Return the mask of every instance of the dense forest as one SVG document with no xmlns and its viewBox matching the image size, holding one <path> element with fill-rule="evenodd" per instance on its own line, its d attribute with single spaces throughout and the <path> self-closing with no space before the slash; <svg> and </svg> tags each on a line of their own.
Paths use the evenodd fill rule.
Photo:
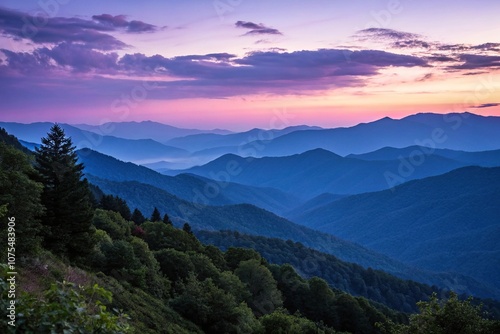
<svg viewBox="0 0 500 334">
<path fill-rule="evenodd" d="M 196 236 L 205 244 L 211 244 L 223 250 L 233 247 L 249 248 L 255 250 L 271 263 L 276 264 L 290 264 L 302 277 L 320 277 L 326 280 L 331 287 L 357 296 L 361 296 L 385 305 L 392 309 L 407 313 L 418 312 L 418 307 L 417 303 L 423 300 L 428 301 L 434 293 L 444 299 L 448 293 L 446 290 L 409 280 L 404 280 L 379 270 L 375 270 L 371 268 L 366 269 L 359 265 L 342 261 L 332 255 L 320 252 L 306 247 L 301 243 L 259 236 L 248 235 L 233 231 L 195 231 Z M 500 318 L 500 303 L 491 299 L 476 299 L 475 302 L 481 303 L 490 315 L 495 318 Z M 461 296 L 463 300 L 467 296 Z"/>
<path fill-rule="evenodd" d="M 500 322 L 470 300 L 464 300 L 451 293 L 446 296 L 432 294 L 433 289 L 406 281 L 404 289 L 396 287 L 402 281 L 392 281 L 379 272 L 341 263 L 333 257 L 324 259 L 324 264 L 309 278 L 300 275 L 305 270 L 299 256 L 320 256 L 297 243 L 272 241 L 277 245 L 265 249 L 266 240 L 256 240 L 253 245 L 240 244 L 246 248 L 227 246 L 222 250 L 212 245 L 203 244 L 194 234 L 188 222 L 181 228 L 174 227 L 167 213 L 155 208 L 150 214 L 130 209 L 120 197 L 106 195 L 93 187 L 93 192 L 83 174 L 84 166 L 79 163 L 71 141 L 56 124 L 33 155 L 19 151 L 18 142 L 3 132 L 0 137 L 0 217 L 2 221 L 0 237 L 7 241 L 7 219 L 15 215 L 17 288 L 15 326 L 10 325 L 8 317 L 2 317 L 0 332 L 35 333 L 360 333 L 491 333 L 500 332 Z M 413 306 L 376 298 L 377 292 L 386 299 L 391 295 L 382 293 L 384 284 L 393 291 L 412 296 L 404 302 L 414 302 L 427 295 L 427 299 L 418 303 L 419 313 L 408 314 L 400 311 L 414 311 Z M 2 309 L 7 310 L 9 304 L 5 247 L 2 251 L 0 290 Z M 292 256 L 278 261 L 269 250 L 284 246 Z M 351 274 L 367 275 L 363 279 L 364 285 L 355 286 L 356 278 L 348 278 Z M 338 285 L 335 280 L 336 275 L 348 281 L 345 285 Z M 285 258 L 277 251 L 275 257 Z"/>
</svg>

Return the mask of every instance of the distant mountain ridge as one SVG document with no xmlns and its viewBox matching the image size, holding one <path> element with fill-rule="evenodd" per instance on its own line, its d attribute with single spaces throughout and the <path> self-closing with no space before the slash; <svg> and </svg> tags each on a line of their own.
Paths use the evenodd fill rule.
<svg viewBox="0 0 500 334">
<path fill-rule="evenodd" d="M 323 128 L 312 126 L 301 125 L 299 126 L 292 126 L 281 129 L 272 129 L 268 130 L 256 128 L 244 132 L 220 135 L 222 134 L 199 134 L 187 136 L 170 140 L 167 144 L 188 150 L 192 152 L 201 151 L 215 148 L 226 147 L 237 147 L 237 146 L 256 141 L 269 141 L 281 136 L 297 131 L 312 130 L 310 131 L 319 130 Z"/>
<path fill-rule="evenodd" d="M 500 279 L 500 168 L 464 167 L 442 175 L 411 181 L 396 187 L 394 191 L 388 190 L 357 195 L 344 198 L 294 217 L 289 217 L 294 221 L 315 229 L 336 235 L 405 262 L 430 270 L 459 272 L 497 287 Z"/>
<path fill-rule="evenodd" d="M 231 182 L 218 182 L 195 175 L 181 174 L 174 177 L 163 175 L 142 166 L 124 162 L 98 152 L 87 149 L 77 150 L 79 160 L 85 164 L 85 173 L 99 178 L 117 182 L 134 181 L 154 186 L 185 200 L 206 205 L 221 205 L 249 203 L 276 213 L 282 213 L 302 203 L 299 198 L 270 187 L 257 187 L 241 185 Z"/>
<path fill-rule="evenodd" d="M 71 125 L 80 129 L 96 133 L 102 135 L 108 135 L 128 139 L 151 139 L 164 144 L 173 138 L 199 134 L 210 134 L 225 135 L 233 133 L 228 130 L 216 129 L 210 130 L 188 129 L 176 127 L 161 123 L 150 121 L 143 121 L 141 122 L 109 122 L 99 125 L 77 124 Z"/>
<path fill-rule="evenodd" d="M 122 160 L 131 161 L 137 161 L 162 158 L 179 158 L 188 156 L 189 152 L 178 148 L 165 145 L 150 139 L 126 139 L 105 135 L 101 135 L 91 132 L 79 129 L 73 126 L 66 124 L 60 124 L 67 136 L 71 137 L 74 145 L 78 148 L 91 148 L 102 153 L 110 155 Z M 55 123 L 44 122 L 28 124 L 0 122 L 0 127 L 4 127 L 9 133 L 13 133 L 21 140 L 35 144 L 40 144 L 41 138 L 46 136 L 50 128 Z"/>
<path fill-rule="evenodd" d="M 197 165 L 202 165 L 229 153 L 245 157 L 288 156 L 302 153 L 319 148 L 334 152 L 342 156 L 367 153 L 386 147 L 401 148 L 416 145 L 473 152 L 500 149 L 500 117 L 485 117 L 469 113 L 434 114 L 427 113 L 408 116 L 398 120 L 386 117 L 369 123 L 363 123 L 350 127 L 327 129 L 302 125 L 279 129 L 253 129 L 249 131 L 237 133 L 229 133 L 225 130 L 208 130 L 182 129 L 155 122 L 123 122 L 107 123 L 101 126 L 79 125 L 75 126 L 64 125 L 68 133 L 74 138 L 78 148 L 88 147 L 101 152 L 124 160 L 142 164 L 152 164 L 163 161 L 157 168 L 163 171 L 167 169 L 185 169 Z M 2 126 L 22 140 L 36 144 L 46 132 L 51 123 L 41 123 L 25 124 L 0 122 Z"/>
<path fill-rule="evenodd" d="M 250 143 L 241 148 L 242 152 L 254 153 L 258 156 L 285 156 L 300 153 L 318 148 L 322 148 L 336 153 L 343 156 L 350 154 L 359 154 L 373 151 L 387 146 L 396 147 L 407 147 L 413 145 L 429 146 L 427 144 L 440 148 L 469 151 L 480 151 L 500 149 L 500 117 L 493 116 L 487 117 L 477 115 L 466 113 L 437 114 L 429 113 L 412 115 L 396 120 L 387 117 L 370 123 L 362 123 L 352 127 L 328 129 L 311 131 L 307 130 L 294 132 L 281 136 L 264 145 L 260 150 L 255 150 L 255 143 Z"/>
<path fill-rule="evenodd" d="M 178 172 L 191 173 L 214 179 L 220 172 L 225 172 L 228 166 L 237 166 L 238 173 L 231 174 L 231 181 L 254 186 L 276 188 L 304 199 L 309 199 L 327 192 L 341 195 L 354 194 L 391 188 L 395 185 L 393 178 L 398 177 L 396 184 L 406 181 L 441 174 L 460 167 L 466 166 L 468 164 L 439 156 L 428 156 L 423 164 L 413 169 L 410 173 L 400 176 L 396 175 L 401 168 L 402 162 L 398 160 L 376 161 L 370 161 L 352 158 L 345 158 L 323 149 L 316 149 L 299 154 L 283 157 L 246 158 L 231 154 L 219 158 L 205 165 Z"/>
<path fill-rule="evenodd" d="M 378 160 L 395 160 L 401 157 L 408 158 L 411 156 L 424 155 L 432 155 L 439 156 L 465 163 L 473 165 L 478 164 L 484 167 L 491 167 L 500 166 L 500 150 L 495 150 L 475 152 L 458 151 L 447 149 L 437 149 L 429 147 L 415 146 L 408 146 L 410 147 L 403 148 L 385 147 L 375 151 L 363 154 L 351 154 L 347 156 L 353 158 L 371 161 Z"/>
</svg>

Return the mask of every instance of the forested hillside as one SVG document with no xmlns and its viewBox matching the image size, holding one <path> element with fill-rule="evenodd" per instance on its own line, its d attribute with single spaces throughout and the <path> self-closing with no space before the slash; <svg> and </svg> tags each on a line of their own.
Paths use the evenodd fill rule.
<svg viewBox="0 0 500 334">
<path fill-rule="evenodd" d="M 498 288 L 500 277 L 500 245 L 498 241 L 500 230 L 498 217 L 500 217 L 500 168 L 465 167 L 439 176 L 409 182 L 392 190 L 357 195 L 339 200 L 291 219 L 307 226 L 356 242 L 390 256 L 431 270 L 452 271 L 468 275 Z"/>
<path fill-rule="evenodd" d="M 71 142 L 60 127 L 54 126 L 32 159 L 11 145 L 0 142 L 0 220 L 5 221 L 15 215 L 17 290 L 13 318 L 3 317 L 0 323 L 2 332 L 29 333 L 255 333 L 393 333 L 425 325 L 452 328 L 461 321 L 486 333 L 500 330 L 500 321 L 490 319 L 494 314 L 487 315 L 468 301 L 460 301 L 452 293 L 449 300 L 440 302 L 432 296 L 421 305 L 423 313 L 428 308 L 449 320 L 445 325 L 432 318 L 405 314 L 361 297 L 354 297 L 347 292 L 332 288 L 325 279 L 301 277 L 290 265 L 270 264 L 260 253 L 252 249 L 230 247 L 226 251 L 201 243 L 195 236 L 189 223 L 184 223 L 182 229 L 174 227 L 167 213 L 162 217 L 156 208 L 148 220 L 136 210 L 132 211 L 121 198 L 104 194 L 94 187 L 92 191 L 83 175 L 84 166 L 79 164 Z M 8 269 L 3 263 L 0 283 L 1 307 L 7 310 L 12 290 L 6 278 Z M 3 223 L 0 234 L 4 239 L 9 232 Z M 465 319 L 457 317 L 458 311 L 473 315 Z M 324 269 L 330 280 L 332 271 Z"/>
</svg>

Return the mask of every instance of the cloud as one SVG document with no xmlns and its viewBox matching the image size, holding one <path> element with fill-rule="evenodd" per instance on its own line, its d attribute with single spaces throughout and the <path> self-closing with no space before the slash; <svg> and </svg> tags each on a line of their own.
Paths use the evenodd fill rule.
<svg viewBox="0 0 500 334">
<path fill-rule="evenodd" d="M 15 86 L 38 90 L 48 98 L 52 96 L 77 96 L 79 92 L 86 96 L 101 95 L 106 91 L 123 89 L 127 91 L 137 78 L 148 80 L 153 77 L 156 82 L 155 89 L 148 92 L 150 99 L 174 99 L 200 97 L 211 98 L 224 98 L 235 96 L 253 94 L 284 94 L 307 95 L 324 90 L 343 87 L 364 86 L 367 78 L 377 75 L 381 69 L 394 66 L 403 67 L 424 67 L 428 66 L 425 60 L 416 57 L 372 50 L 356 51 L 337 49 L 329 49 L 289 52 L 271 51 L 250 53 L 243 57 L 228 53 L 217 53 L 181 56 L 169 58 L 160 55 L 148 56 L 139 53 L 133 54 L 126 54 L 120 58 L 117 54 L 95 50 L 83 45 L 71 43 L 61 43 L 55 46 L 38 48 L 31 53 L 24 53 L 1 50 L 5 55 L 5 63 L 0 65 L 0 73 L 5 80 L 3 93 L 10 92 L 22 93 L 14 87 L 8 88 L 11 81 Z M 55 91 L 49 94 L 51 86 Z M 114 85 L 108 88 L 105 84 Z M 60 86 L 64 89 L 55 89 Z"/>
<path fill-rule="evenodd" d="M 163 82 L 159 86 L 171 89 L 162 97 L 169 96 L 209 97 L 216 98 L 259 93 L 282 94 L 308 94 L 313 91 L 317 91 L 339 87 L 363 86 L 365 78 L 377 75 L 380 69 L 393 66 L 411 67 L 428 66 L 425 60 L 415 57 L 371 50 L 355 51 L 332 49 L 311 51 L 283 52 L 272 51 L 251 53 L 241 58 L 231 55 L 218 56 L 210 55 L 196 55 L 166 58 L 159 55 L 148 57 L 142 54 L 126 55 L 119 60 L 118 65 L 129 72 L 141 73 L 147 75 L 148 71 L 179 78 L 179 80 Z"/>
<path fill-rule="evenodd" d="M 434 54 L 435 55 L 428 56 L 426 59 L 430 60 L 428 61 L 441 62 L 453 62 L 458 61 L 458 59 L 448 56 L 444 55 Z"/>
<path fill-rule="evenodd" d="M 264 26 L 266 25 L 261 24 L 257 24 L 252 22 L 242 21 L 237 21 L 234 25 L 239 28 L 251 29 L 246 33 L 244 34 L 245 36 L 250 35 L 261 35 L 265 34 L 276 35 L 282 35 L 282 34 L 279 30 L 272 28 Z"/>
<path fill-rule="evenodd" d="M 119 50 L 129 46 L 110 34 L 115 31 L 124 31 L 130 33 L 137 33 L 154 32 L 160 29 L 151 24 L 136 20 L 128 21 L 124 15 L 113 16 L 109 14 L 94 15 L 91 20 L 87 20 L 79 18 L 47 17 L 32 16 L 21 12 L 4 8 L 0 8 L 0 32 L 17 40 L 26 39 L 38 44 L 51 43 L 56 44 L 64 42 L 69 43 L 82 43 L 93 49 L 100 50 Z"/>
<path fill-rule="evenodd" d="M 500 52 L 500 43 L 486 43 L 478 45 L 460 44 L 449 44 L 438 42 L 430 42 L 420 39 L 401 39 L 391 43 L 391 46 L 398 49 L 403 49 L 420 48 L 429 49 L 437 51 L 462 52 L 471 51 L 496 52 Z"/>
<path fill-rule="evenodd" d="M 118 69 L 117 62 L 118 58 L 118 54 L 114 53 L 104 53 L 93 50 L 83 45 L 67 43 L 62 43 L 51 49 L 43 48 L 38 50 L 38 54 L 43 54 L 52 59 L 60 66 L 70 66 L 74 72 L 83 72 L 96 71 L 100 73 L 114 74 Z"/>
<path fill-rule="evenodd" d="M 3 8 L 0 8 L 0 32 L 16 39 L 27 39 L 39 44 L 46 43 L 54 43 L 67 42 L 84 43 L 88 46 L 100 50 L 113 50 L 126 48 L 128 46 L 114 37 L 107 33 L 113 30 L 113 28 L 94 21 L 77 18 L 49 17 L 36 17 L 16 11 Z"/>
<path fill-rule="evenodd" d="M 433 74 L 432 73 L 428 73 L 426 74 L 421 78 L 417 80 L 417 81 L 421 82 L 426 81 L 432 78 L 433 76 Z"/>
<path fill-rule="evenodd" d="M 494 69 L 500 69 L 500 56 L 495 56 L 472 54 L 462 54 L 458 57 L 462 64 L 450 66 L 447 68 L 452 69 L 457 69 L 461 70 L 463 69 L 468 70 L 487 69 L 485 68 Z"/>
<path fill-rule="evenodd" d="M 370 28 L 357 31 L 354 36 L 363 41 L 370 40 L 376 40 L 386 42 L 388 43 L 390 47 L 397 49 L 426 49 L 433 52 L 443 52 L 459 54 L 465 52 L 500 52 L 500 43 L 485 43 L 477 45 L 463 44 L 449 44 L 436 41 L 429 41 L 425 40 L 424 36 L 417 34 L 390 29 L 380 28 Z M 450 61 L 456 61 L 456 59 L 452 58 L 448 55 L 434 55 L 427 59 L 441 62 Z"/>
<path fill-rule="evenodd" d="M 369 28 L 367 29 L 360 30 L 356 32 L 355 37 L 365 40 L 366 39 L 375 39 L 392 40 L 415 39 L 421 37 L 420 35 L 412 33 L 383 28 Z"/>
<path fill-rule="evenodd" d="M 155 32 L 159 28 L 154 25 L 150 24 L 140 21 L 132 20 L 134 21 L 127 21 L 125 15 L 118 15 L 114 16 L 109 14 L 102 14 L 100 15 L 96 15 L 92 16 L 92 19 L 104 25 L 114 28 L 118 28 L 126 30 L 128 32 L 132 33 Z"/>
<path fill-rule="evenodd" d="M 500 106 L 500 103 L 485 103 L 487 104 L 483 104 L 475 106 L 471 106 L 471 108 L 488 108 L 493 107 Z"/>
</svg>

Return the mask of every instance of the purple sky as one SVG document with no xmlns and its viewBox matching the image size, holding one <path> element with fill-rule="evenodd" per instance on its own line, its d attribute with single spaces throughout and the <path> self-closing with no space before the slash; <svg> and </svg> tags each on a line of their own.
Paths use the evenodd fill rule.
<svg viewBox="0 0 500 334">
<path fill-rule="evenodd" d="M 385 116 L 399 117 L 418 112 L 460 112 L 465 110 L 484 115 L 500 115 L 500 46 L 499 1 L 435 1 L 393 0 L 364 2 L 344 1 L 254 1 L 245 0 L 185 1 L 80 1 L 76 0 L 18 1 L 3 0 L 0 9 L 0 98 L 1 121 L 51 121 L 98 124 L 108 121 L 154 120 L 179 126 L 205 128 L 222 127 L 238 130 L 256 127 L 270 128 L 276 115 L 286 113 L 288 118 L 286 125 L 301 124 L 328 126 L 348 125 Z"/>
</svg>

